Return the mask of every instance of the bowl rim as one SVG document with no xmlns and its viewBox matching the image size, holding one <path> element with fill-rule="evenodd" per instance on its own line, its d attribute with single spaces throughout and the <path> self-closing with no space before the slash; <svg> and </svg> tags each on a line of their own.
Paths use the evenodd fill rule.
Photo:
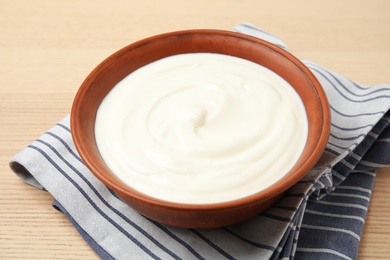
<svg viewBox="0 0 390 260">
<path fill-rule="evenodd" d="M 91 71 L 82 84 L 77 92 L 72 104 L 70 121 L 72 136 L 75 147 L 87 168 L 105 185 L 111 189 L 121 197 L 129 197 L 133 200 L 162 208 L 166 208 L 185 211 L 192 210 L 202 211 L 219 210 L 235 208 L 239 208 L 256 203 L 260 200 L 266 200 L 282 193 L 292 186 L 307 174 L 320 158 L 327 144 L 330 132 L 330 109 L 328 100 L 324 90 L 318 80 L 308 67 L 294 55 L 278 46 L 267 41 L 253 36 L 231 31 L 215 29 L 192 29 L 186 30 L 173 31 L 152 36 L 139 40 L 124 47 L 118 50 L 103 60 Z M 113 175 L 108 174 L 95 164 L 93 158 L 89 155 L 81 133 L 83 130 L 78 122 L 79 116 L 79 107 L 82 99 L 88 91 L 88 86 L 95 80 L 94 75 L 107 68 L 115 60 L 128 51 L 162 38 L 172 37 L 172 38 L 184 35 L 192 35 L 194 34 L 203 34 L 237 38 L 257 43 L 282 56 L 294 64 L 308 79 L 312 84 L 317 95 L 322 111 L 318 111 L 322 116 L 322 130 L 317 143 L 312 152 L 302 166 L 294 172 L 287 174 L 281 179 L 264 189 L 251 195 L 233 200 L 211 203 L 197 204 L 173 202 L 160 199 L 140 192 L 127 185 L 123 182 Z M 287 186 L 286 183 L 293 183 Z"/>
</svg>

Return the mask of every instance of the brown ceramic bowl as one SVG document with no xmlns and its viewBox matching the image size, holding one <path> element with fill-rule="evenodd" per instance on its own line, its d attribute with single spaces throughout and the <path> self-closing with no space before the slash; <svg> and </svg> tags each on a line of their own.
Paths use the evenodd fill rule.
<svg viewBox="0 0 390 260">
<path fill-rule="evenodd" d="M 86 165 L 96 177 L 123 199 L 126 203 L 145 216 L 159 222 L 179 227 L 194 228 L 208 228 L 224 226 L 246 220 L 268 208 L 283 195 L 285 191 L 302 178 L 315 164 L 324 150 L 329 136 L 330 120 L 329 107 L 326 96 L 320 84 L 307 67 L 291 54 L 276 46 L 260 39 L 238 33 L 218 30 L 189 30 L 162 34 L 136 42 L 118 51 L 106 59 L 91 72 L 82 84 L 75 98 L 71 113 L 71 126 L 74 143 L 81 157 Z M 100 154 L 95 141 L 94 127 L 97 110 L 102 100 L 115 84 L 136 69 L 158 59 L 172 55 L 192 52 L 206 52 L 226 54 L 243 58 L 257 63 L 270 69 L 279 75 L 292 85 L 300 96 L 305 106 L 308 118 L 309 131 L 306 145 L 297 163 L 281 180 L 268 188 L 250 196 L 232 201 L 212 204 L 187 204 L 168 202 L 151 197 L 134 190 L 117 179 L 104 162 Z"/>
</svg>

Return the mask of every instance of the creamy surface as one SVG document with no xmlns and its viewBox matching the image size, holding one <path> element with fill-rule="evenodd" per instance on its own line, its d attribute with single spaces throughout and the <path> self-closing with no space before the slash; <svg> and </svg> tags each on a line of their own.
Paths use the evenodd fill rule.
<svg viewBox="0 0 390 260">
<path fill-rule="evenodd" d="M 162 59 L 141 68 L 130 74 L 115 86 L 103 101 L 98 110 L 95 127 L 96 139 L 101 155 L 109 167 L 124 183 L 141 192 L 165 200 L 186 203 L 211 203 L 228 201 L 248 196 L 268 187 L 284 176 L 298 159 L 306 143 L 308 127 L 305 109 L 299 96 L 289 84 L 276 74 L 264 67 L 246 60 L 226 55 L 205 53 L 181 54 Z"/>
</svg>

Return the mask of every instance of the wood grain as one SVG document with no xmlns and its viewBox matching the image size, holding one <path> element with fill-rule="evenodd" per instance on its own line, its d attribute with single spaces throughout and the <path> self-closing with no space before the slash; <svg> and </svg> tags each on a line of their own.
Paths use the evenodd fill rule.
<svg viewBox="0 0 390 260">
<path fill-rule="evenodd" d="M 84 1 L 69 0 L 65 1 L 41 0 L 33 1 L 11 0 L 0 0 L 0 217 L 0 259 L 98 259 L 96 255 L 63 215 L 52 208 L 53 198 L 47 192 L 35 189 L 24 183 L 9 170 L 8 163 L 9 159 L 68 113 L 78 87 L 90 71 L 103 59 L 116 50 L 136 40 L 156 34 L 175 30 L 201 28 L 229 29 L 241 22 L 250 22 L 282 38 L 296 56 L 315 62 L 365 85 L 371 85 L 390 82 L 389 64 L 390 60 L 390 0 L 358 0 L 300 1 L 229 0 L 197 1 L 185 2 L 176 0 L 160 1 L 147 0 L 139 1 L 104 0 Z M 386 259 L 390 254 L 390 168 L 384 168 L 379 172 L 360 246 L 359 259 Z"/>
</svg>

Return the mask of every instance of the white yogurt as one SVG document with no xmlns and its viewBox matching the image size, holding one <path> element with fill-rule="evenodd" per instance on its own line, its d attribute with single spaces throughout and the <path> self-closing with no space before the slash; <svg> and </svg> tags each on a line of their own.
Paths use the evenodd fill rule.
<svg viewBox="0 0 390 260">
<path fill-rule="evenodd" d="M 248 196 L 268 187 L 282 178 L 292 167 L 300 155 L 306 143 L 308 128 L 306 113 L 301 99 L 292 87 L 278 75 L 266 68 L 252 62 L 239 58 L 220 54 L 202 53 L 176 55 L 156 61 L 135 71 L 119 82 L 105 98 L 98 110 L 95 127 L 96 140 L 100 152 L 107 165 L 118 178 L 136 190 L 154 197 L 173 202 L 197 204 L 224 202 Z"/>
</svg>

